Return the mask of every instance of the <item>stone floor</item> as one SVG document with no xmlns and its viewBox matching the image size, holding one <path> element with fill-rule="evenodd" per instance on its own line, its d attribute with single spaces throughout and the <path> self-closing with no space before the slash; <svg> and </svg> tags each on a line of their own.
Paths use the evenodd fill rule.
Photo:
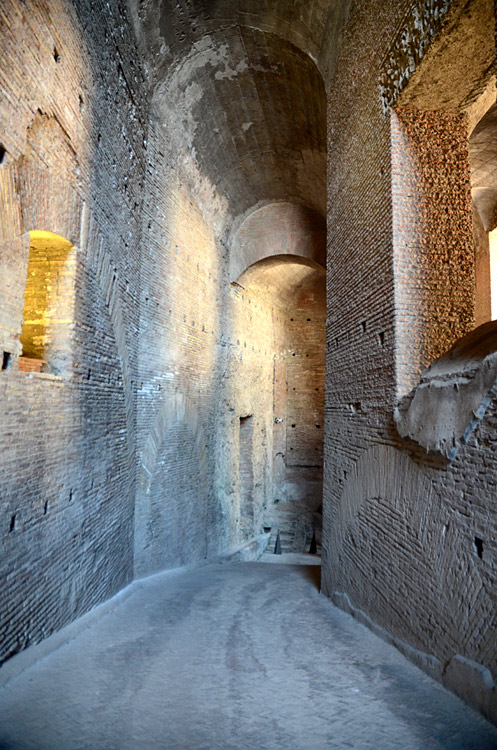
<svg viewBox="0 0 497 750">
<path fill-rule="evenodd" d="M 47 644 L 29 650 L 17 664 L 26 669 L 9 680 L 0 691 L 0 748 L 48 750 L 259 750 L 272 749 L 303 750 L 345 749 L 404 750 L 443 748 L 454 750 L 484 750 L 497 747 L 497 731 L 477 714 L 408 662 L 396 651 L 318 593 L 319 566 L 244 564 L 210 565 L 194 570 L 162 574 L 135 583 L 124 593 L 54 637 L 59 646 L 49 654 Z M 9 675 L 8 663 L 0 672 Z"/>
<path fill-rule="evenodd" d="M 295 552 L 284 553 L 277 555 L 270 551 L 268 551 L 262 555 L 259 561 L 267 563 L 302 565 L 321 565 L 321 559 L 320 555 L 312 555 L 308 553 L 293 553 Z"/>
</svg>

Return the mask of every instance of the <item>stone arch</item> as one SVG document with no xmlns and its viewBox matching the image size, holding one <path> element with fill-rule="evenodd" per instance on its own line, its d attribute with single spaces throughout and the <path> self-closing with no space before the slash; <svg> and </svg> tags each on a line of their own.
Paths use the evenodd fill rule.
<svg viewBox="0 0 497 750">
<path fill-rule="evenodd" d="M 276 256 L 295 256 L 295 261 L 299 258 L 305 259 L 324 268 L 326 264 L 326 223 L 324 218 L 316 211 L 304 205 L 286 202 L 272 202 L 250 211 L 243 219 L 232 236 L 230 243 L 229 277 L 231 282 L 237 281 L 242 273 L 259 261 Z"/>
<path fill-rule="evenodd" d="M 192 561 L 196 555 L 200 559 L 206 556 L 207 472 L 207 457 L 205 447 L 205 436 L 195 406 L 189 398 L 179 391 L 165 397 L 157 413 L 147 438 L 140 463 L 135 514 L 135 571 L 139 576 L 169 567 L 176 567 Z"/>
</svg>

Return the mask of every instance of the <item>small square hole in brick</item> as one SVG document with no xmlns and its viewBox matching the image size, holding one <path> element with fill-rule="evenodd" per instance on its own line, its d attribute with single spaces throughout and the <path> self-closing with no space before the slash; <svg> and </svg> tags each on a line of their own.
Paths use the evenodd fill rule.
<svg viewBox="0 0 497 750">
<path fill-rule="evenodd" d="M 6 370 L 10 369 L 11 364 L 12 360 L 12 356 L 10 352 L 4 351 L 3 352 L 2 361 L 2 365 L 1 369 Z"/>
<path fill-rule="evenodd" d="M 474 543 L 476 552 L 479 559 L 482 559 L 483 555 L 483 540 L 477 537 L 474 538 Z"/>
</svg>

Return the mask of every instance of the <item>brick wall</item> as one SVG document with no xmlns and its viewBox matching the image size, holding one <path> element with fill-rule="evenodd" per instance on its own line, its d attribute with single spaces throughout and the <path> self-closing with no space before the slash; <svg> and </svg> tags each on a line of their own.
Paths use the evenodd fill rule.
<svg viewBox="0 0 497 750">
<path fill-rule="evenodd" d="M 393 246 L 395 283 L 397 388 L 399 396 L 406 395 L 417 382 L 422 369 L 448 349 L 452 343 L 474 327 L 475 272 L 468 133 L 465 116 L 434 112 L 396 110 L 391 116 L 392 138 L 392 171 Z"/>
<path fill-rule="evenodd" d="M 146 116 L 146 104 L 137 43 L 129 26 L 124 2 L 94 3 L 90 14 L 85 4 L 2 2 L 0 140 L 5 151 L 0 168 L 0 258 L 2 298 L 0 313 L 0 348 L 11 355 L 9 368 L 0 373 L 3 430 L 1 439 L 2 517 L 0 533 L 2 592 L 0 609 L 1 659 L 42 638 L 113 594 L 131 579 L 134 482 L 134 386 L 130 372 L 137 360 L 136 331 L 141 190 Z M 59 323 L 60 335 L 52 329 L 51 340 L 66 363 L 45 374 L 18 372 L 31 230 L 60 234 L 71 248 L 70 301 Z M 27 312 L 33 298 L 28 287 Z"/>
<path fill-rule="evenodd" d="M 495 675 L 495 645 L 491 645 L 497 614 L 494 589 L 496 559 L 492 531 L 496 514 L 494 491 L 496 466 L 491 445 L 493 405 L 453 462 L 428 454 L 408 441 L 400 440 L 393 422 L 397 396 L 411 389 L 425 366 L 474 324 L 474 257 L 465 100 L 485 83 L 489 49 L 494 50 L 493 25 L 482 21 L 492 4 L 441 3 L 437 15 L 431 3 L 371 3 L 353 3 L 336 75 L 329 92 L 328 255 L 328 300 L 323 555 L 323 590 L 370 626 L 380 626 L 408 656 L 495 719 L 496 712 L 481 680 Z M 467 55 L 451 53 L 467 38 L 467 23 L 472 27 Z M 424 56 L 428 49 L 427 74 L 423 74 Z M 417 46 L 416 56 L 409 55 L 411 42 Z M 462 110 L 454 104 L 459 93 Z"/>
</svg>

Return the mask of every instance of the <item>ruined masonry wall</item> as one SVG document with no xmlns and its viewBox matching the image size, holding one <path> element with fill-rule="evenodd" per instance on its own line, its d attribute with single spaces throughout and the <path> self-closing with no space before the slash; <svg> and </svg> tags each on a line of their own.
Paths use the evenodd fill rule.
<svg viewBox="0 0 497 750">
<path fill-rule="evenodd" d="M 132 578 L 135 426 L 132 368 L 136 366 L 140 213 L 147 117 L 139 50 L 128 23 L 125 2 L 93 2 L 91 14 L 80 4 L 7 0 L 1 6 L 0 134 L 2 159 L 0 166 L 0 286 L 3 300 L 0 315 L 0 347 L 6 368 L 0 372 L 2 415 L 0 474 L 2 488 L 0 634 L 1 660 L 49 634 L 121 589 Z M 69 369 L 61 374 L 29 374 L 17 370 L 26 278 L 31 229 L 56 233 L 71 243 L 76 264 L 72 320 L 68 321 L 65 341 L 71 350 Z"/>
<path fill-rule="evenodd" d="M 488 688 L 497 673 L 495 584 L 497 565 L 495 488 L 497 468 L 494 440 L 495 403 L 490 406 L 471 439 L 452 462 L 426 454 L 398 436 L 393 421 L 400 373 L 409 373 L 409 388 L 431 358 L 471 327 L 474 315 L 472 222 L 467 153 L 463 137 L 464 123 L 457 113 L 401 113 L 409 147 L 419 139 L 415 128 L 435 129 L 435 140 L 426 131 L 422 136 L 425 152 L 402 172 L 394 114 L 382 106 L 395 98 L 381 97 L 377 82 L 393 76 L 392 92 L 402 88 L 412 72 L 401 49 L 417 19 L 433 12 L 433 3 L 381 2 L 354 3 L 342 43 L 341 60 L 329 95 L 328 256 L 328 296 L 326 425 L 324 485 L 323 586 L 325 593 L 369 624 L 374 623 L 424 668 L 496 720 L 497 709 Z M 414 324 L 419 313 L 424 319 L 422 334 L 430 334 L 427 324 L 435 327 L 422 346 Z M 410 181 L 400 202 L 391 163 L 400 180 Z M 416 346 L 409 352 L 398 324 L 401 319 Z M 395 218 L 403 220 L 408 237 L 395 230 Z M 449 158 L 436 150 L 452 144 Z M 396 248 L 404 253 L 405 265 L 399 264 Z M 424 44 L 425 50 L 434 31 L 430 26 Z M 425 192 L 420 197 L 418 180 L 424 180 Z M 411 243 L 407 254 L 398 238 Z M 441 3 L 439 18 L 444 17 L 447 4 Z M 461 234 L 459 243 L 454 232 L 456 225 Z"/>
<path fill-rule="evenodd" d="M 138 487 L 135 528 L 135 567 L 138 574 L 206 558 L 259 533 L 261 526 L 261 512 L 270 494 L 272 423 L 272 392 L 274 335 L 272 311 L 246 294 L 239 294 L 229 285 L 226 255 L 217 230 L 218 216 L 208 213 L 190 187 L 192 176 L 182 164 L 161 127 L 153 123 L 149 139 L 147 186 L 143 223 L 144 262 L 141 274 L 140 351 L 137 430 L 138 434 Z M 249 520 L 241 516 L 239 443 L 240 417 L 252 415 L 253 451 L 251 458 L 254 481 L 253 511 Z M 162 422 L 157 440 L 163 447 L 150 462 L 150 451 L 156 442 L 152 437 L 158 418 Z M 173 460 L 160 453 L 173 445 Z M 180 414 L 174 405 L 178 399 L 184 404 Z"/>
</svg>

